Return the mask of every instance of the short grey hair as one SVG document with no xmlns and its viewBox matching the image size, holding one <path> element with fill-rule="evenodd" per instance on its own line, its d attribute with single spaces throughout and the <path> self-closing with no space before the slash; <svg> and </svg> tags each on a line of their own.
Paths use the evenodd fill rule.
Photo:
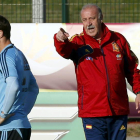
<svg viewBox="0 0 140 140">
<path fill-rule="evenodd" d="M 103 16 L 102 15 L 102 11 L 100 7 L 99 7 L 95 4 L 90 3 L 85 5 L 84 5 L 81 10 L 80 15 L 81 16 L 82 11 L 86 9 L 86 8 L 90 8 L 95 7 L 97 8 L 99 13 L 98 17 L 101 21 Z"/>
</svg>

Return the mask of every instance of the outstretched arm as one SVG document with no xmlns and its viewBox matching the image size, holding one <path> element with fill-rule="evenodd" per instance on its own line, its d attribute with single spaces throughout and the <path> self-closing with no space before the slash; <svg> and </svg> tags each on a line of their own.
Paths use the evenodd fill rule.
<svg viewBox="0 0 140 140">
<path fill-rule="evenodd" d="M 80 45 L 77 44 L 76 40 L 69 41 L 68 36 L 69 38 L 69 34 L 65 32 L 65 30 L 61 28 L 60 29 L 54 36 L 54 45 L 56 49 L 57 52 L 63 57 L 67 59 L 69 59 L 73 51 L 78 49 Z"/>
</svg>

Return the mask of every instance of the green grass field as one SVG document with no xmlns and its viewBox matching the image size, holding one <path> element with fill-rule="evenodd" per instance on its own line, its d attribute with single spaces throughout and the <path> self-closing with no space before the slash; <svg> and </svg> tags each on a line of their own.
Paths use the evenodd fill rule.
<svg viewBox="0 0 140 140">
<path fill-rule="evenodd" d="M 80 19 L 79 14 L 80 11 L 82 6 L 88 3 L 94 3 L 98 5 L 102 9 L 104 17 L 104 22 L 107 23 L 123 23 L 140 22 L 140 0 L 68 0 L 66 4 L 68 9 L 67 18 L 67 22 L 70 23 L 81 23 Z M 32 0 L 0 0 L 0 14 L 6 17 L 10 20 L 11 23 L 31 23 L 32 21 Z M 62 21 L 62 1 L 66 1 L 67 0 L 46 0 L 46 22 L 49 23 L 61 23 Z"/>
<path fill-rule="evenodd" d="M 128 122 L 127 135 L 127 136 L 136 137 L 140 137 L 140 121 L 132 121 L 134 122 L 129 123 L 131 122 Z"/>
</svg>

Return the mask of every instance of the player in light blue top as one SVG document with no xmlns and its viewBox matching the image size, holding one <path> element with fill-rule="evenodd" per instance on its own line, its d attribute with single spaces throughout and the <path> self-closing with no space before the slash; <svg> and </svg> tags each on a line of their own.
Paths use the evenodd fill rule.
<svg viewBox="0 0 140 140">
<path fill-rule="evenodd" d="M 7 19 L 2 16 L 0 16 L 0 140 L 30 140 L 31 128 L 30 122 L 28 120 L 27 116 L 31 110 L 34 105 L 35 102 L 39 91 L 36 81 L 31 71 L 28 63 L 23 53 L 19 50 L 12 44 L 11 45 L 10 36 L 10 32 L 11 28 L 10 24 Z"/>
</svg>

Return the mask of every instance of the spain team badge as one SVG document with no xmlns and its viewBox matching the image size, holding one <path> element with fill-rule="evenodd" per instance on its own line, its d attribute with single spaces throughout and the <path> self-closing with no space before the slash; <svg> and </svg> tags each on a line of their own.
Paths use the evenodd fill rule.
<svg viewBox="0 0 140 140">
<path fill-rule="evenodd" d="M 115 52 L 120 52 L 120 48 L 116 42 L 112 42 L 113 50 Z"/>
</svg>

